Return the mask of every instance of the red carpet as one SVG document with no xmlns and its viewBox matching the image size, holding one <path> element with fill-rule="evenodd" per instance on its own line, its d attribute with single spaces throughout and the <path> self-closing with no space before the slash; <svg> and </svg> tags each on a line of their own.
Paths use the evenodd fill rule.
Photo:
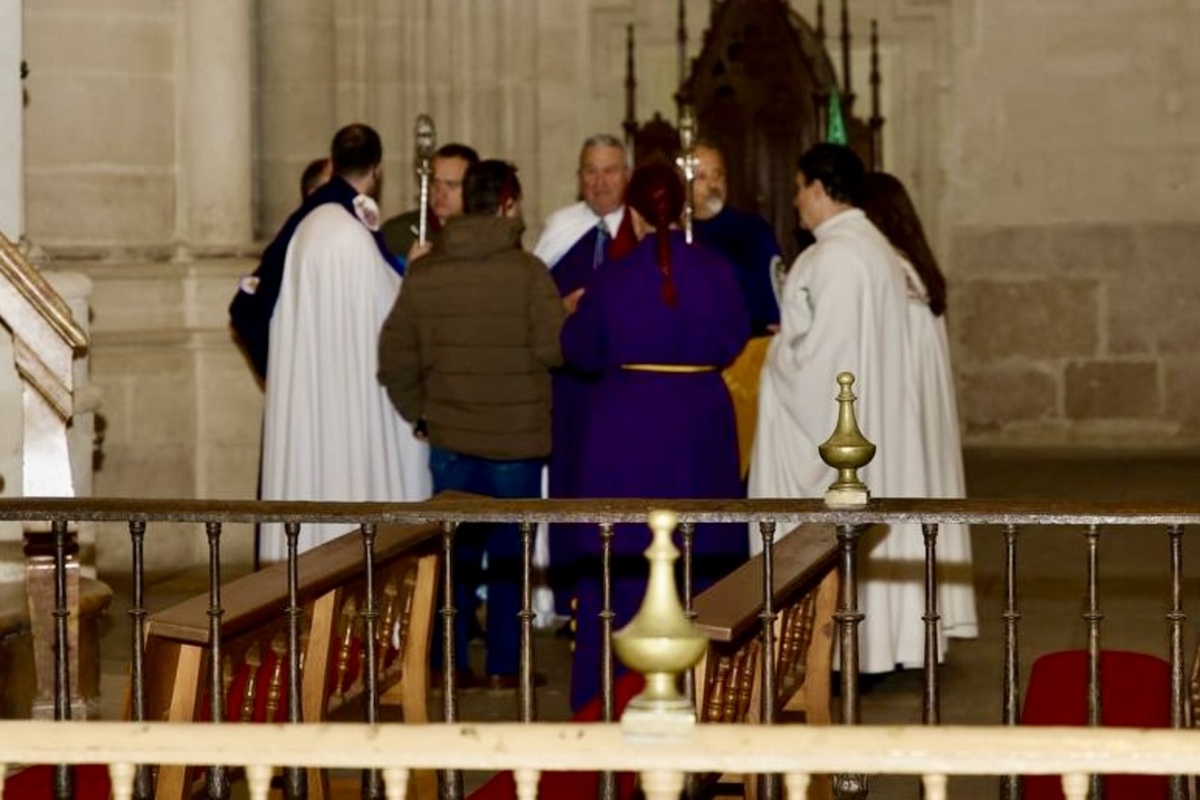
<svg viewBox="0 0 1200 800">
<path fill-rule="evenodd" d="M 1121 651 L 1102 651 L 1100 660 L 1102 725 L 1115 727 L 1170 728 L 1170 666 L 1164 659 L 1140 653 Z M 1087 724 L 1087 653 L 1082 650 L 1051 653 L 1038 658 L 1033 665 L 1020 723 L 1027 725 L 1062 725 L 1083 726 Z M 1167 800 L 1170 781 L 1166 776 L 1112 775 L 1103 777 L 1106 800 Z M 1055 776 L 1026 776 L 1024 780 L 1024 800 L 1062 800 L 1061 780 Z"/>
<path fill-rule="evenodd" d="M 539 800 L 573 800 L 596 797 L 599 780 L 599 773 L 567 772 L 546 772 L 541 775 Z M 516 796 L 515 783 L 511 773 L 505 772 L 497 775 L 470 795 L 468 800 L 513 800 Z M 642 690 L 644 683 L 642 676 L 636 673 L 626 673 L 617 680 L 615 686 L 615 705 L 618 718 L 630 700 Z M 583 708 L 571 719 L 575 722 L 595 722 L 601 719 L 601 706 L 598 697 Z M 621 800 L 628 800 L 634 796 L 635 778 L 633 773 L 617 773 L 618 795 Z"/>
<path fill-rule="evenodd" d="M 4 782 L 4 797 L 16 800 L 53 800 L 54 796 L 53 788 L 54 766 L 37 765 L 23 769 L 7 777 Z M 102 765 L 81 765 L 75 768 L 75 800 L 109 800 L 110 786 L 107 767 Z"/>
</svg>

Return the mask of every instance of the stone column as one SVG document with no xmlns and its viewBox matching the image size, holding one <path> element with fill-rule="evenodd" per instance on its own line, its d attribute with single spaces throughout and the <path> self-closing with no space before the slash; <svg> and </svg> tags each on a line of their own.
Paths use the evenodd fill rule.
<svg viewBox="0 0 1200 800">
<path fill-rule="evenodd" d="M 305 165 L 313 159 L 328 154 L 328 147 L 337 125 L 336 46 L 334 4 L 331 0 L 262 0 L 259 4 L 258 32 L 259 54 L 259 114 L 261 206 L 258 235 L 269 238 L 299 202 L 299 177 Z"/>
<path fill-rule="evenodd" d="M 540 144 L 540 128 L 538 122 L 538 69 L 537 0 L 515 0 L 505 4 L 501 22 L 496 73 L 501 76 L 499 91 L 499 151 L 519 167 L 526 198 L 523 205 L 527 221 L 538 226 L 547 209 L 542 204 L 538 155 Z"/>
<path fill-rule="evenodd" d="M 252 192 L 252 34 L 250 6 L 242 0 L 188 0 L 185 4 L 185 55 L 182 126 L 182 177 L 179 230 L 182 239 L 195 245 L 226 245 L 248 243 L 253 239 Z"/>
<path fill-rule="evenodd" d="M 17 123 L 0 125 L 0 233 L 16 244 L 24 233 L 23 129 L 23 89 L 21 80 L 23 3 L 19 1 L 0 4 L 0 119 L 13 121 Z"/>
</svg>

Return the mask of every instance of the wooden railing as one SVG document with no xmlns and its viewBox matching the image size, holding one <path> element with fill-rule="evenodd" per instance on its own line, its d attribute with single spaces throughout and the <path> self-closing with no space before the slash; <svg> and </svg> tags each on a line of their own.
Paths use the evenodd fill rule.
<svg viewBox="0 0 1200 800">
<path fill-rule="evenodd" d="M 409 771 L 431 769 L 511 770 L 516 776 L 519 798 L 534 798 L 542 771 L 632 770 L 639 773 L 646 800 L 678 800 L 686 774 L 713 771 L 782 774 L 789 798 L 802 798 L 811 775 L 829 772 L 922 775 L 926 800 L 946 800 L 947 776 L 987 776 L 999 774 L 1062 775 L 1066 800 L 1086 800 L 1090 774 L 1140 774 L 1169 775 L 1200 772 L 1200 739 L 1192 732 L 1094 728 L 933 727 L 698 725 L 689 737 L 652 743 L 627 737 L 619 724 L 522 724 L 500 723 L 408 725 L 320 724 L 258 726 L 107 723 L 0 722 L 0 762 L 100 763 L 109 765 L 116 800 L 131 797 L 136 763 L 143 761 L 182 765 L 198 762 L 245 770 L 252 800 L 265 800 L 272 773 L 281 765 L 380 770 L 389 798 L 404 798 Z"/>
</svg>

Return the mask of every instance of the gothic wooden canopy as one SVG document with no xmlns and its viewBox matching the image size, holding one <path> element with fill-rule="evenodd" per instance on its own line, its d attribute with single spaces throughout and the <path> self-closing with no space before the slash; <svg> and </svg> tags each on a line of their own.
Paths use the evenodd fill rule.
<svg viewBox="0 0 1200 800">
<path fill-rule="evenodd" d="M 849 143 L 872 168 L 881 167 L 878 103 L 877 37 L 872 29 L 872 117 L 867 123 L 853 115 L 854 94 L 850 82 L 850 37 L 846 0 L 841 0 L 842 87 L 825 46 L 824 3 L 818 0 L 815 28 L 790 8 L 786 0 L 724 0 L 713 4 L 702 50 L 692 62 L 676 101 L 693 106 L 700 135 L 718 145 L 725 157 L 731 205 L 760 213 L 771 222 L 785 254 L 792 255 L 798 250 L 793 204 L 795 164 L 802 152 L 825 138 L 828 103 L 834 90 L 839 92 Z M 674 126 L 659 114 L 642 126 L 634 118 L 632 96 L 635 86 L 631 29 L 625 129 L 637 163 L 678 153 L 680 137 Z M 679 2 L 681 63 L 686 44 L 682 14 L 685 3 Z"/>
</svg>

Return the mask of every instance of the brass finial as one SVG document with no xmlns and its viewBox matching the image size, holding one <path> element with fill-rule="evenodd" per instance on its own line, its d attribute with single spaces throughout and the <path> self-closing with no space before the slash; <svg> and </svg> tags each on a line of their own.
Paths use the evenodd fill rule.
<svg viewBox="0 0 1200 800">
<path fill-rule="evenodd" d="M 855 396 L 851 389 L 856 379 L 852 373 L 842 372 L 836 377 L 841 389 L 838 396 L 839 410 L 837 427 L 828 440 L 819 447 L 819 454 L 824 462 L 838 471 L 838 477 L 830 486 L 825 495 L 826 505 L 833 507 L 860 507 L 866 505 L 870 497 L 868 487 L 858 479 L 857 470 L 868 464 L 875 455 L 876 446 L 866 439 L 859 429 L 854 410 Z"/>
<path fill-rule="evenodd" d="M 672 533 L 677 523 L 677 515 L 670 511 L 654 511 L 649 515 L 648 523 L 653 532 L 652 542 L 645 554 L 650 563 L 647 591 L 640 609 L 630 623 L 614 635 L 613 642 L 618 657 L 630 668 L 643 674 L 646 679 L 645 689 L 631 700 L 622 717 L 623 731 L 631 737 L 658 740 L 689 736 L 695 724 L 695 711 L 692 702 L 678 690 L 678 677 L 696 664 L 706 651 L 707 640 L 686 617 L 676 588 L 673 565 L 680 553 L 672 542 Z"/>
</svg>

